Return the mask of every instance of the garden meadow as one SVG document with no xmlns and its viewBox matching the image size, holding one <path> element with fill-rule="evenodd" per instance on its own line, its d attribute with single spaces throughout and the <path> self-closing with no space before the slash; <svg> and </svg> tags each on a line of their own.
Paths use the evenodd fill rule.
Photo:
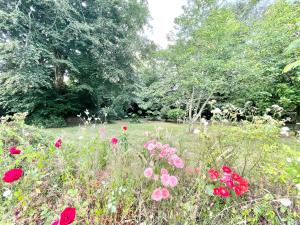
<svg viewBox="0 0 300 225">
<path fill-rule="evenodd" d="M 0 225 L 245 225 L 300 225 L 300 1 L 294 0 L 158 0 L 142 0 L 0 0 Z M 156 40 L 150 37 L 151 26 L 154 35 L 166 39 Z M 163 27 L 172 20 L 170 29 Z"/>
</svg>

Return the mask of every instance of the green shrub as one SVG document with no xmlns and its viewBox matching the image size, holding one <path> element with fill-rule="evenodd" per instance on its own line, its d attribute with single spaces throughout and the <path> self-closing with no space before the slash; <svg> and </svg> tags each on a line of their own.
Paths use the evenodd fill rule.
<svg viewBox="0 0 300 225">
<path fill-rule="evenodd" d="M 185 111 L 179 108 L 175 108 L 177 109 L 171 109 L 167 111 L 167 119 L 172 120 L 176 120 L 180 118 L 183 118 L 185 114 Z"/>
<path fill-rule="evenodd" d="M 50 128 L 54 128 L 63 127 L 67 126 L 67 124 L 63 117 L 51 115 L 49 118 L 44 118 L 37 116 L 32 116 L 27 118 L 26 121 L 29 125 L 34 125 L 38 127 Z"/>
</svg>

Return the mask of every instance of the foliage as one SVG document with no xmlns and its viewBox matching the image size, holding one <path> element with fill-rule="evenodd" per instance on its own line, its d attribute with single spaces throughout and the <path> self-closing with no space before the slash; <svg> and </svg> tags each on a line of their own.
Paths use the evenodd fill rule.
<svg viewBox="0 0 300 225">
<path fill-rule="evenodd" d="M 143 87 L 138 95 L 137 102 L 142 109 L 146 109 L 148 114 L 154 113 L 164 108 L 181 108 L 186 109 L 189 120 L 193 123 L 201 118 L 202 114 L 209 116 L 208 110 L 209 106 L 208 101 L 214 99 L 218 101 L 220 107 L 229 103 L 241 107 L 248 103 L 259 109 L 256 113 L 262 115 L 268 107 L 274 104 L 280 105 L 286 109 L 286 115 L 290 116 L 295 121 L 299 115 L 299 69 L 296 65 L 299 54 L 298 47 L 299 17 L 300 3 L 281 0 L 273 4 L 267 4 L 266 8 L 258 15 L 252 12 L 257 8 L 260 1 L 249 1 L 218 4 L 218 1 L 190 0 L 184 9 L 184 13 L 176 19 L 178 32 L 173 38 L 175 43 L 164 50 L 158 51 L 154 48 L 148 58 L 144 60 L 145 66 L 140 71 Z"/>
<path fill-rule="evenodd" d="M 29 224 L 33 223 L 50 224 L 65 207 L 76 207 L 76 222 L 88 224 L 115 224 L 122 223 L 173 224 L 177 222 L 192 224 L 236 224 L 241 221 L 257 224 L 261 221 L 273 224 L 287 223 L 294 224 L 299 218 L 297 212 L 299 208 L 299 191 L 295 186 L 299 181 L 299 146 L 294 138 L 279 139 L 279 128 L 277 124 L 256 122 L 246 122 L 233 125 L 219 123 L 209 124 L 206 133 L 193 134 L 187 132 L 187 126 L 170 123 L 155 123 L 131 124 L 124 129 L 124 122 L 108 125 L 96 126 L 92 125 L 52 130 L 52 137 L 46 136 L 43 131 L 25 125 L 23 120 L 15 120 L 0 125 L 6 145 L 1 145 L 0 174 L 11 168 L 21 167 L 24 171 L 23 177 L 14 183 L 1 185 L 1 193 L 5 194 L 0 208 L 1 224 Z M 212 196 L 208 170 L 212 168 L 219 168 L 226 164 L 243 177 L 249 181 L 249 191 L 238 197 L 231 196 L 225 199 Z M 158 202 L 151 200 L 151 195 L 161 180 L 146 180 L 142 172 L 149 166 L 154 168 L 153 172 L 158 175 L 162 166 L 168 169 L 170 175 L 177 174 L 177 187 L 170 189 L 170 198 Z M 169 143 L 177 149 L 177 153 L 184 162 L 184 168 L 179 164 L 170 165 L 164 158 L 150 156 L 149 150 L 143 148 L 143 144 L 150 139 L 157 139 L 156 143 Z M 8 148 L 14 144 L 22 151 L 20 155 L 9 155 Z M 23 134 L 28 129 L 35 129 L 36 141 L 28 142 L 30 136 Z M 109 142 L 111 134 L 123 141 L 112 146 Z M 60 135 L 62 142 L 60 148 L 54 148 L 54 139 Z M 16 137 L 16 132 L 21 141 L 17 142 L 8 142 Z M 290 205 L 283 205 L 286 198 L 290 201 Z M 146 138 L 143 134 L 146 128 L 148 130 Z M 129 149 L 124 152 L 124 147 Z"/>
<path fill-rule="evenodd" d="M 138 33 L 146 21 L 147 9 L 143 2 L 133 0 L 127 1 L 119 0 L 115 1 L 101 0 L 86 1 L 80 2 L 71 0 L 57 1 L 1 1 L 0 2 L 0 26 L 1 30 L 0 47 L 0 82 L 1 86 L 0 95 L 0 107 L 4 109 L 6 113 L 22 112 L 26 111 L 35 118 L 41 117 L 30 121 L 38 121 L 53 115 L 61 117 L 73 116 L 87 108 L 93 110 L 98 110 L 102 107 L 112 105 L 117 116 L 123 116 L 125 111 L 130 107 L 131 99 L 130 94 L 134 88 L 132 84 L 135 78 L 132 66 L 137 52 L 137 46 L 140 40 Z"/>
</svg>

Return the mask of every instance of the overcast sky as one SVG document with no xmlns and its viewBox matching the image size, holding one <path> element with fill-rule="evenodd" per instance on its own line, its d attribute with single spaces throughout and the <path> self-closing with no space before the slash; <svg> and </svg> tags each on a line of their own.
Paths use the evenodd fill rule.
<svg viewBox="0 0 300 225">
<path fill-rule="evenodd" d="M 182 13 L 182 6 L 185 4 L 186 0 L 148 0 L 149 8 L 151 15 L 152 19 L 153 18 L 150 22 L 150 24 L 153 28 L 152 33 L 151 31 L 147 32 L 147 36 L 157 44 L 162 47 L 164 48 L 168 45 L 167 34 L 173 29 L 174 25 L 174 21 L 175 17 L 176 17 Z"/>
</svg>

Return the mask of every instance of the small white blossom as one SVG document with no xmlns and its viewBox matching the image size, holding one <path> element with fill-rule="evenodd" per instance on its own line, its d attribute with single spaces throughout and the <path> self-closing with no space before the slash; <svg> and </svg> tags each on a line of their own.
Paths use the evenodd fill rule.
<svg viewBox="0 0 300 225">
<path fill-rule="evenodd" d="M 200 132 L 200 130 L 198 129 L 194 129 L 193 133 L 195 134 L 199 134 Z"/>
<path fill-rule="evenodd" d="M 82 5 L 85 9 L 87 7 L 87 3 L 88 2 L 84 1 L 83 0 Z"/>
<path fill-rule="evenodd" d="M 300 157 L 298 157 L 297 160 L 300 164 Z"/>
<path fill-rule="evenodd" d="M 215 108 L 215 109 L 211 111 L 211 113 L 216 114 L 221 114 L 222 112 L 219 108 Z"/>
<path fill-rule="evenodd" d="M 11 190 L 7 189 L 3 192 L 3 197 L 7 198 L 8 197 L 11 195 Z"/>
<path fill-rule="evenodd" d="M 296 189 L 298 189 L 300 192 L 300 183 L 299 183 L 295 185 Z"/>
<path fill-rule="evenodd" d="M 287 207 L 291 206 L 292 203 L 290 199 L 286 198 L 283 198 L 278 200 L 283 206 Z"/>
</svg>

